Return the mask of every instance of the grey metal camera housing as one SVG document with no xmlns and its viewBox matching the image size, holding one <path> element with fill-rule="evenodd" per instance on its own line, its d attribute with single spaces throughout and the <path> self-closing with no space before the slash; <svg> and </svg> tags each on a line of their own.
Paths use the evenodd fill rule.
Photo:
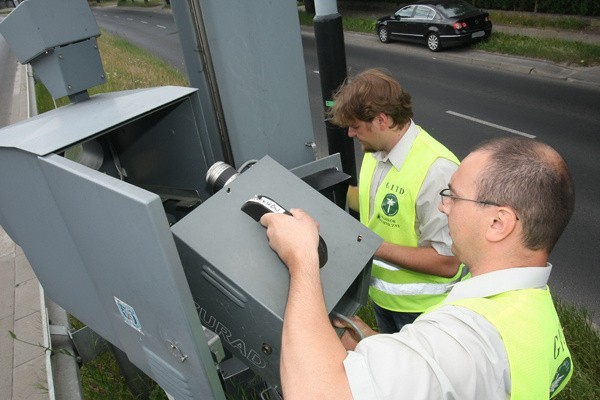
<svg viewBox="0 0 600 400">
<path fill-rule="evenodd" d="M 105 76 L 96 41 L 97 37 L 101 34 L 95 19 L 88 5 L 80 0 L 62 0 L 58 1 L 28 0 L 21 3 L 0 25 L 0 31 L 21 64 L 31 63 L 36 76 L 42 81 L 54 99 L 66 96 L 76 96 L 81 93 L 85 93 L 88 88 L 105 83 Z"/>
</svg>

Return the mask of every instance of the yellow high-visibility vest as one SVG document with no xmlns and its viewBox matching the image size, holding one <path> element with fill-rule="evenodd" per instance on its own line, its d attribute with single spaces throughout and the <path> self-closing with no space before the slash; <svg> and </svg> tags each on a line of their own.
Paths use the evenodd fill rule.
<svg viewBox="0 0 600 400">
<path fill-rule="evenodd" d="M 416 211 L 416 199 L 431 165 L 439 158 L 444 158 L 458 164 L 458 159 L 446 148 L 417 125 L 420 132 L 415 139 L 407 156 L 400 170 L 392 167 L 377 190 L 373 205 L 374 209 L 371 217 L 369 197 L 372 179 L 377 163 L 372 154 L 365 154 L 361 168 L 359 179 L 359 205 L 361 222 L 388 242 L 404 246 L 417 247 L 419 238 L 415 229 Z M 385 309 L 402 312 L 421 312 L 444 300 L 449 289 L 449 285 L 461 280 L 468 271 L 461 265 L 456 275 L 450 278 L 429 275 L 404 269 L 375 259 L 373 263 L 371 285 L 369 292 L 371 298 L 376 304 Z"/>
<path fill-rule="evenodd" d="M 483 316 L 496 327 L 506 348 L 510 368 L 511 384 L 511 400 L 548 399 L 553 397 L 563 389 L 571 378 L 573 371 L 572 359 L 564 337 L 562 328 L 548 288 L 543 289 L 531 289 L 515 290 L 484 298 L 462 299 L 448 303 L 465 307 Z"/>
</svg>

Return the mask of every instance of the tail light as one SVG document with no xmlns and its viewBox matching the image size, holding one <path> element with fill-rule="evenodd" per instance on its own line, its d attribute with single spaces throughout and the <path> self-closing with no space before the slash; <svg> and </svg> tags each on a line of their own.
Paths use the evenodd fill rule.
<svg viewBox="0 0 600 400">
<path fill-rule="evenodd" d="M 456 30 L 467 29 L 468 25 L 466 22 L 457 22 L 453 24 L 453 28 Z"/>
</svg>

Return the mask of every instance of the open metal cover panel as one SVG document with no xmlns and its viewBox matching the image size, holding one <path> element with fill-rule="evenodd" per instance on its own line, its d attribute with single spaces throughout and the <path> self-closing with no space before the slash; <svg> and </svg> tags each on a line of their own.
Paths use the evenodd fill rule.
<svg viewBox="0 0 600 400">
<path fill-rule="evenodd" d="M 201 135 L 201 116 L 197 109 L 193 89 L 172 87 L 111 94 L 61 108 L 0 130 L 0 222 L 15 242 L 22 247 L 47 295 L 62 307 L 127 354 L 129 359 L 177 399 L 223 399 L 224 395 L 173 239 L 161 197 L 138 186 L 193 189 L 194 193 L 202 193 L 206 163 L 213 163 L 210 150 L 204 151 Z M 105 151 L 102 165 L 96 170 L 63 157 L 62 152 L 70 146 L 92 140 L 99 141 Z"/>
<path fill-rule="evenodd" d="M 232 354 L 241 359 L 274 388 L 279 387 L 279 365 L 283 317 L 289 288 L 289 273 L 285 266 L 269 246 L 265 228 L 241 210 L 242 204 L 255 195 L 268 196 L 286 209 L 298 207 L 304 209 L 320 223 L 320 234 L 328 247 L 328 260 L 321 270 L 321 277 L 328 313 L 335 311 L 347 315 L 353 315 L 366 300 L 369 281 L 372 256 L 381 243 L 381 238 L 274 160 L 266 156 L 177 223 L 172 228 L 192 294 L 198 306 L 202 324 L 221 336 L 221 342 Z"/>
</svg>

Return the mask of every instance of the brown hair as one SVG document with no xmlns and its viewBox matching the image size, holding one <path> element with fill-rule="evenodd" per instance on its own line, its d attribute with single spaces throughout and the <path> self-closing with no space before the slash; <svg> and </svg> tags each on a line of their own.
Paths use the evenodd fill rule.
<svg viewBox="0 0 600 400">
<path fill-rule="evenodd" d="M 333 96 L 334 104 L 327 113 L 331 122 L 342 127 L 347 127 L 357 121 L 372 121 L 378 114 L 383 113 L 389 116 L 393 121 L 391 127 L 402 126 L 406 125 L 413 116 L 411 97 L 391 75 L 379 69 L 368 69 L 353 78 L 346 81 Z"/>
<path fill-rule="evenodd" d="M 567 164 L 557 151 L 548 145 L 538 141 L 524 138 L 499 138 L 479 145 L 475 150 L 489 152 L 490 156 L 489 162 L 477 177 L 477 198 L 514 208 L 523 225 L 523 242 L 526 247 L 533 250 L 546 249 L 548 253 L 552 250 L 573 214 L 575 200 L 574 185 Z"/>
</svg>

